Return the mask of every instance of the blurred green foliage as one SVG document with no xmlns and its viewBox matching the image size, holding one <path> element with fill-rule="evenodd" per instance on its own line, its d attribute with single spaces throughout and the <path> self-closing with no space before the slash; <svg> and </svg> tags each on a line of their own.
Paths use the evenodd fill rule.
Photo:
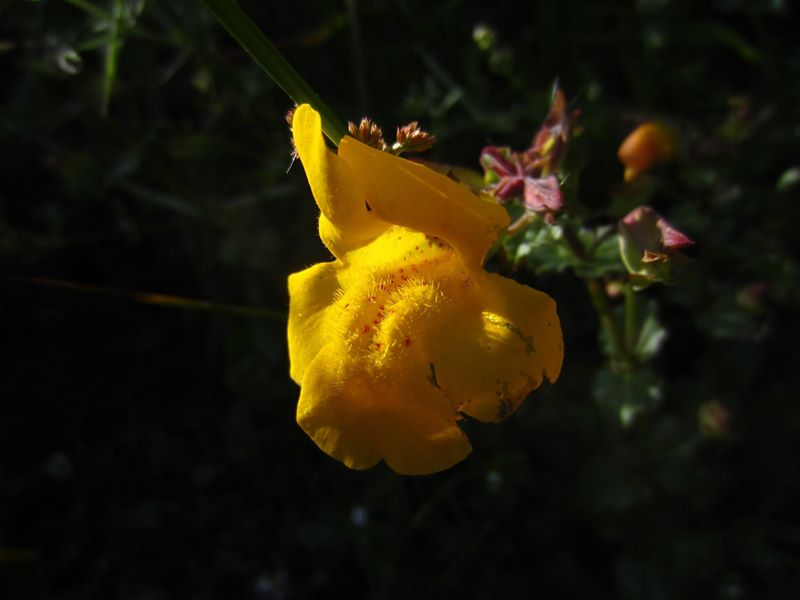
<svg viewBox="0 0 800 600">
<path fill-rule="evenodd" d="M 316 236 L 316 211 L 301 169 L 292 167 L 284 114 L 291 103 L 195 1 L 0 1 L 0 244 L 3 368 L 0 438 L 0 598 L 387 598 L 419 597 L 792 598 L 800 591 L 800 477 L 800 361 L 792 340 L 798 328 L 798 135 L 800 63 L 796 14 L 781 0 L 534 2 L 503 6 L 464 1 L 241 2 L 242 6 L 338 114 L 353 121 L 367 113 L 386 129 L 417 119 L 440 139 L 430 158 L 477 168 L 480 149 L 489 143 L 524 148 L 546 112 L 552 81 L 557 77 L 581 116 L 582 131 L 569 152 L 567 202 L 588 224 L 612 222 L 645 200 L 696 241 L 697 276 L 686 284 L 645 291 L 660 306 L 638 348 L 644 354 L 661 348 L 652 369 L 621 388 L 617 375 L 604 370 L 595 312 L 565 258 L 547 253 L 547 231 L 531 229 L 515 250 L 526 259 L 515 275 L 558 299 L 568 357 L 558 385 L 535 393 L 513 418 L 498 427 L 465 425 L 476 450 L 462 465 L 433 477 L 404 479 L 383 468 L 353 473 L 318 451 L 293 422 L 298 389 L 288 378 L 283 321 L 184 311 L 34 284 L 21 278 L 36 276 L 127 290 L 143 290 L 286 311 L 285 276 L 328 256 Z M 615 148 L 636 123 L 654 116 L 675 125 L 683 143 L 681 159 L 654 172 L 639 188 L 623 188 Z M 632 389 L 648 397 L 655 379 L 663 383 L 651 410 L 624 429 L 605 407 Z M 512 263 L 499 254 L 493 268 L 509 271 Z M 598 256 L 614 251 L 596 239 Z"/>
</svg>

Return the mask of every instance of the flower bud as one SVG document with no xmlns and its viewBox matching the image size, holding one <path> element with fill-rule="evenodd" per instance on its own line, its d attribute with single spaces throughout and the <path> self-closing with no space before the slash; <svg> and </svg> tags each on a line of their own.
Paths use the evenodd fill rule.
<svg viewBox="0 0 800 600">
<path fill-rule="evenodd" d="M 517 153 L 513 152 L 509 147 L 498 147 L 490 146 L 483 149 L 480 156 L 480 163 L 484 170 L 484 179 L 486 183 L 495 186 L 494 193 L 499 200 L 505 201 L 511 198 L 521 196 L 524 190 L 525 180 L 525 173 Z"/>
<path fill-rule="evenodd" d="M 732 417 L 731 413 L 725 405 L 716 400 L 703 403 L 698 410 L 698 418 L 700 431 L 704 437 L 720 439 L 731 436 L 732 431 L 731 427 Z"/>
<path fill-rule="evenodd" d="M 676 265 L 681 266 L 688 260 L 677 251 L 695 243 L 685 235 L 671 226 L 654 210 L 643 205 L 632 211 L 619 222 L 619 241 L 621 258 L 630 273 L 649 283 L 660 281 L 668 281 L 673 278 Z"/>
<path fill-rule="evenodd" d="M 418 122 L 414 121 L 396 129 L 396 142 L 392 147 L 393 153 L 398 154 L 405 152 L 423 152 L 431 148 L 436 143 L 436 137 L 420 128 Z"/>
<path fill-rule="evenodd" d="M 659 122 L 645 122 L 628 135 L 618 149 L 618 157 L 625 167 L 624 180 L 630 182 L 654 166 L 671 160 L 675 153 L 677 140 L 674 131 L 669 127 Z"/>
<path fill-rule="evenodd" d="M 530 147 L 524 154 L 526 164 L 531 169 L 541 169 L 542 175 L 546 175 L 556 170 L 565 150 L 570 134 L 570 115 L 567 111 L 566 97 L 556 82 L 554 86 L 550 109 L 541 127 L 535 136 Z"/>
<path fill-rule="evenodd" d="M 524 182 L 524 204 L 527 209 L 539 213 L 551 213 L 560 210 L 563 204 L 563 197 L 558 179 L 554 175 L 550 175 L 542 178 L 526 178 Z"/>
<path fill-rule="evenodd" d="M 356 139 L 369 146 L 381 150 L 386 149 L 386 145 L 381 128 L 368 117 L 363 117 L 358 125 L 352 122 L 348 122 L 348 130 L 350 135 Z"/>
</svg>

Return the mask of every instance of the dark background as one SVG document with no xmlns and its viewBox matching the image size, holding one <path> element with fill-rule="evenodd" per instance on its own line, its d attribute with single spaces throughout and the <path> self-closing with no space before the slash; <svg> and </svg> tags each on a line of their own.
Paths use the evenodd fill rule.
<svg viewBox="0 0 800 600">
<path fill-rule="evenodd" d="M 800 593 L 798 307 L 800 67 L 796 15 L 780 0 L 501 3 L 416 1 L 242 2 L 243 7 L 338 114 L 353 121 L 367 113 L 387 130 L 416 119 L 440 138 L 429 159 L 475 167 L 481 147 L 490 143 L 526 147 L 546 112 L 552 82 L 557 78 L 581 116 L 582 131 L 571 151 L 589 222 L 613 222 L 623 211 L 612 201 L 623 177 L 615 149 L 638 121 L 655 116 L 670 121 L 681 134 L 683 154 L 658 173 L 661 184 L 651 203 L 692 238 L 699 276 L 692 285 L 647 290 L 669 335 L 655 366 L 665 382 L 661 404 L 626 430 L 594 400 L 593 375 L 602 366 L 595 315 L 581 282 L 570 271 L 536 278 L 522 270 L 513 275 L 550 293 L 558 301 L 568 355 L 558 385 L 538 391 L 503 425 L 465 424 L 476 451 L 459 466 L 431 477 L 403 478 L 383 467 L 354 473 L 320 452 L 293 421 L 298 388 L 289 378 L 285 344 L 286 276 L 329 256 L 316 236 L 316 210 L 300 167 L 289 170 L 289 136 L 283 117 L 291 103 L 197 2 L 114 2 L 0 1 L 0 374 L 0 597 L 5 598 L 450 598 L 594 597 L 599 598 L 794 598 Z M 149 291 L 267 309 L 276 314 L 256 317 L 142 304 L 129 295 L 83 291 L 30 281 L 31 276 L 126 291 Z M 717 433 L 701 429 L 697 413 L 712 400 L 727 408 L 733 420 Z M 120 42 L 116 76 L 104 115 L 105 51 Z M 472 39 L 479 23 L 492 27 L 497 38 L 483 48 Z M 104 13 L 122 10 L 116 35 Z"/>
</svg>

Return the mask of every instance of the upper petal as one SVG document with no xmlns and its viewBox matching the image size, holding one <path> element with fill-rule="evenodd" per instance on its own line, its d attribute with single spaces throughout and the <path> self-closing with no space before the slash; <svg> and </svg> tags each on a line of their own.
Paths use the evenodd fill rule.
<svg viewBox="0 0 800 600">
<path fill-rule="evenodd" d="M 350 167 L 374 212 L 384 221 L 441 238 L 457 250 L 464 264 L 476 267 L 482 264 L 486 252 L 509 222 L 507 211 L 495 202 L 476 195 L 466 187 L 427 167 L 372 148 L 352 138 L 346 137 L 340 142 L 339 155 Z"/>
<path fill-rule="evenodd" d="M 349 166 L 336 154 L 327 149 L 322 133 L 320 115 L 305 103 L 295 110 L 292 124 L 295 147 L 302 163 L 313 194 L 322 214 L 320 225 L 320 237 L 336 258 L 343 258 L 347 251 L 369 242 L 386 229 L 387 224 L 379 219 L 365 202 L 364 194 Z"/>
</svg>

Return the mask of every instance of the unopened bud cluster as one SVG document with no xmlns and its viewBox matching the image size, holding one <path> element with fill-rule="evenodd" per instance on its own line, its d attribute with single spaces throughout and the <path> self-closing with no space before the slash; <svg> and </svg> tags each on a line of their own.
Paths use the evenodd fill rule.
<svg viewBox="0 0 800 600">
<path fill-rule="evenodd" d="M 395 143 L 390 146 L 385 142 L 381 128 L 369 118 L 364 117 L 358 125 L 352 122 L 348 122 L 348 131 L 352 137 L 374 148 L 397 155 L 404 153 L 415 153 L 427 151 L 434 145 L 436 140 L 435 136 L 423 130 L 416 121 L 397 128 Z"/>
<path fill-rule="evenodd" d="M 348 122 L 348 130 L 350 135 L 356 139 L 369 146 L 381 150 L 385 150 L 387 146 L 384 140 L 382 129 L 368 117 L 363 117 L 358 125 L 352 122 Z"/>
<path fill-rule="evenodd" d="M 527 210 L 536 213 L 542 213 L 551 218 L 554 213 L 562 208 L 563 197 L 556 172 L 564 154 L 570 133 L 570 117 L 567 113 L 565 96 L 560 88 L 555 87 L 550 109 L 541 127 L 533 139 L 529 148 L 519 153 L 508 147 L 491 146 L 484 148 L 481 154 L 480 161 L 485 173 L 485 179 L 493 188 L 494 195 L 500 200 L 520 199 Z"/>
<path fill-rule="evenodd" d="M 414 121 L 396 129 L 396 141 L 392 148 L 393 153 L 410 152 L 422 152 L 428 150 L 436 143 L 436 137 L 420 128 L 418 122 Z"/>
</svg>

